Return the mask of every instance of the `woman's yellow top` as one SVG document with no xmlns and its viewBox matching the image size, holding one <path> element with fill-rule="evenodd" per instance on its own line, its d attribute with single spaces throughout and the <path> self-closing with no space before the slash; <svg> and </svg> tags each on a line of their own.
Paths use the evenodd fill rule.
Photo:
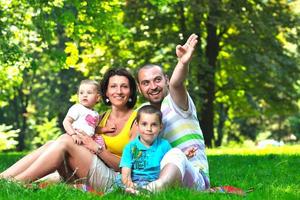
<svg viewBox="0 0 300 200">
<path fill-rule="evenodd" d="M 137 113 L 136 111 L 133 111 L 129 118 L 122 129 L 119 133 L 118 135 L 112 136 L 108 136 L 100 132 L 100 133 L 104 140 L 106 145 L 106 148 L 112 153 L 116 155 L 121 157 L 122 155 L 123 150 L 125 146 L 130 140 L 130 131 L 133 123 L 136 117 Z M 99 126 L 101 127 L 105 127 L 106 124 L 111 112 L 111 110 L 108 110 L 104 115 L 101 120 Z"/>
</svg>

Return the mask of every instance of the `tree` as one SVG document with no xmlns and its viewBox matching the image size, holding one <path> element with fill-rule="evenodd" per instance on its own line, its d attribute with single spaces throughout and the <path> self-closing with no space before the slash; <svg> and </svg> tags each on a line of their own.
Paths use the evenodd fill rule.
<svg viewBox="0 0 300 200">
<path fill-rule="evenodd" d="M 217 145 L 221 145 L 223 137 L 225 131 L 229 132 L 228 125 L 241 123 L 237 130 L 244 134 L 248 135 L 243 126 L 254 123 L 242 123 L 244 118 L 256 118 L 255 124 L 259 124 L 267 118 L 270 124 L 277 123 L 272 117 L 276 114 L 288 116 L 296 110 L 296 102 L 299 97 L 299 93 L 293 85 L 297 84 L 299 68 L 296 60 L 296 56 L 286 49 L 283 40 L 299 45 L 296 36 L 299 29 L 290 30 L 294 27 L 299 27 L 297 16 L 292 13 L 287 1 L 244 1 L 240 2 L 220 0 L 208 1 L 170 1 L 133 2 L 127 1 L 125 12 L 125 23 L 129 29 L 133 31 L 133 39 L 137 44 L 141 43 L 141 46 L 133 45 L 134 62 L 137 66 L 141 63 L 154 62 L 162 64 L 166 69 L 175 64 L 173 52 L 175 44 L 180 43 L 181 39 L 186 38 L 189 33 L 196 32 L 199 36 L 199 45 L 190 69 L 190 74 L 189 91 L 196 101 L 197 108 L 201 108 L 199 113 L 201 125 L 207 146 Z M 218 135 L 216 140 L 214 132 L 216 126 Z M 262 129 L 268 126 L 262 125 L 256 127 Z M 255 139 L 255 135 L 249 135 L 250 139 Z M 282 105 L 282 101 L 288 102 Z M 260 131 L 256 130 L 256 134 Z"/>
<path fill-rule="evenodd" d="M 30 146 L 31 141 L 38 136 L 49 137 L 39 133 L 46 127 L 53 127 L 52 133 L 57 133 L 55 122 L 61 127 L 61 122 L 74 97 L 79 80 L 87 77 L 99 80 L 104 72 L 111 67 L 126 67 L 134 72 L 137 67 L 147 63 L 156 63 L 161 65 L 170 73 L 176 63 L 174 50 L 176 44 L 181 43 L 192 33 L 199 34 L 199 43 L 190 67 L 188 89 L 195 102 L 207 146 L 219 146 L 227 137 L 238 141 L 245 137 L 254 140 L 260 131 L 270 131 L 274 134 L 281 135 L 295 129 L 295 123 L 286 123 L 290 116 L 296 116 L 299 106 L 297 102 L 299 98 L 299 16 L 294 10 L 298 7 L 290 5 L 300 1 L 250 0 L 242 1 L 224 0 L 184 1 L 180 0 L 120 1 L 100 1 L 96 0 L 82 1 L 59 0 L 51 1 L 12 0 L 0 2 L 0 91 L 0 120 L 2 124 L 11 125 L 13 130 L 20 129 L 18 147 L 19 151 Z M 99 112 L 106 107 L 98 106 Z"/>
<path fill-rule="evenodd" d="M 40 123 L 44 123 L 57 116 L 61 120 L 70 104 L 69 100 L 76 91 L 76 86 L 83 77 L 99 78 L 101 65 L 110 67 L 112 56 L 108 47 L 108 40 L 112 43 L 119 40 L 118 37 L 126 31 L 123 27 L 121 21 L 121 8 L 122 2 L 116 1 L 78 1 L 60 0 L 51 2 L 45 1 L 1 1 L 1 25 L 0 42 L 1 48 L 0 52 L 1 72 L 1 91 L 0 104 L 1 122 L 12 124 L 15 129 L 21 129 L 18 138 L 18 150 L 22 150 L 27 146 L 26 141 L 30 142 L 38 133 L 41 128 L 37 128 Z"/>
</svg>

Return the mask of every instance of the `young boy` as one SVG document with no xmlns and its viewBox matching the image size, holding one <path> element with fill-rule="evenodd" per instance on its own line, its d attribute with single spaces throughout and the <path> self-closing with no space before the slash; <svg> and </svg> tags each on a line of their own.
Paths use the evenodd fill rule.
<svg viewBox="0 0 300 200">
<path fill-rule="evenodd" d="M 162 113 L 158 109 L 151 105 L 147 105 L 142 107 L 138 111 L 136 121 L 137 126 L 139 135 L 124 148 L 120 164 L 122 176 L 121 179 L 126 188 L 126 191 L 132 193 L 136 193 L 135 187 L 141 187 L 158 178 L 160 171 L 160 162 L 163 157 L 171 148 L 170 144 L 165 140 L 157 137 L 159 134 L 163 126 L 162 121 Z"/>
<path fill-rule="evenodd" d="M 67 134 L 71 136 L 73 140 L 76 144 L 81 144 L 81 139 L 77 134 L 76 129 L 80 129 L 90 136 L 93 136 L 96 128 L 99 122 L 99 113 L 93 110 L 94 107 L 100 99 L 99 88 L 99 84 L 95 81 L 86 79 L 88 80 L 82 80 L 79 86 L 78 95 L 79 103 L 74 105 L 69 109 L 67 114 L 63 122 L 64 128 Z"/>
</svg>

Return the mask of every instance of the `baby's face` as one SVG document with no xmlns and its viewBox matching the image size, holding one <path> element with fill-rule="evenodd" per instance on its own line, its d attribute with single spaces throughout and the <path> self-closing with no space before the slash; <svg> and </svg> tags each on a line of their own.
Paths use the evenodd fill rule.
<svg viewBox="0 0 300 200">
<path fill-rule="evenodd" d="M 91 84 L 81 84 L 78 91 L 78 96 L 80 104 L 81 104 L 86 107 L 91 108 L 93 108 L 95 104 L 99 101 L 100 97 L 99 92 L 98 94 L 97 87 L 95 85 Z"/>
<path fill-rule="evenodd" d="M 141 141 L 144 145 L 148 146 L 152 145 L 153 141 L 155 140 L 162 128 L 162 124 L 160 122 L 159 118 L 156 114 L 152 114 L 145 113 L 141 114 L 139 122 L 137 123 Z"/>
</svg>

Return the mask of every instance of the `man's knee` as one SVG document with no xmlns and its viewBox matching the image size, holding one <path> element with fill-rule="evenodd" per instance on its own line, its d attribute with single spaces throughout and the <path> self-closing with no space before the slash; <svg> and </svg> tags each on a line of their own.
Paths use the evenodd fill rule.
<svg viewBox="0 0 300 200">
<path fill-rule="evenodd" d="M 178 173 L 180 174 L 181 178 L 184 177 L 185 173 L 185 169 L 187 161 L 187 159 L 184 153 L 178 148 L 172 148 L 171 150 L 166 153 L 161 162 L 161 169 L 163 170 L 167 170 L 165 169 L 170 168 L 177 169 Z"/>
<path fill-rule="evenodd" d="M 163 163 L 165 159 L 167 161 L 165 162 L 172 163 L 183 163 L 187 161 L 186 155 L 178 148 L 172 148 L 171 150 L 166 153 L 162 161 Z"/>
</svg>

